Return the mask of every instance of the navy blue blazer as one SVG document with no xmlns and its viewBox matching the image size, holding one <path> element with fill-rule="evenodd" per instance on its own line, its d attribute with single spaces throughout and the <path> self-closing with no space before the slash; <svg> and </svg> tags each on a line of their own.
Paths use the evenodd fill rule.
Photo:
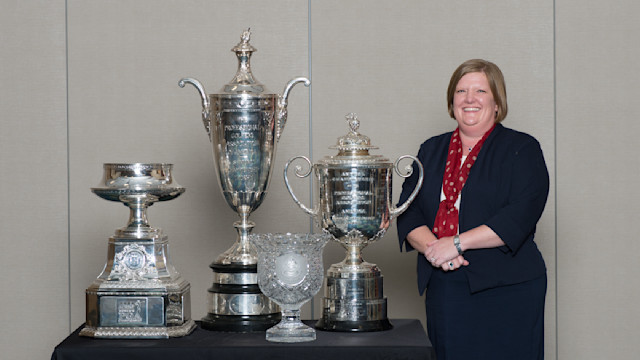
<svg viewBox="0 0 640 360">
<path fill-rule="evenodd" d="M 546 268 L 542 257 L 534 241 L 536 225 L 545 207 L 549 190 L 549 176 L 539 142 L 530 135 L 510 129 L 498 124 L 485 142 L 462 190 L 459 217 L 459 232 L 461 233 L 484 224 L 488 226 L 507 244 L 497 248 L 467 250 L 463 255 L 471 264 L 458 270 L 466 274 L 471 292 L 476 292 L 495 287 L 514 284 L 530 280 L 545 274 Z M 424 180 L 421 190 L 411 205 L 396 221 L 401 251 L 404 243 L 406 251 L 414 250 L 405 237 L 415 228 L 425 225 L 432 230 L 439 204 L 443 177 L 449 143 L 452 131 L 429 139 L 422 144 L 417 157 L 424 166 Z M 425 293 L 432 271 L 443 271 L 434 268 L 428 263 L 423 254 L 418 254 L 418 286 L 420 294 Z M 416 185 L 418 171 L 414 163 L 414 174 L 404 181 L 399 203 L 404 203 Z"/>
</svg>

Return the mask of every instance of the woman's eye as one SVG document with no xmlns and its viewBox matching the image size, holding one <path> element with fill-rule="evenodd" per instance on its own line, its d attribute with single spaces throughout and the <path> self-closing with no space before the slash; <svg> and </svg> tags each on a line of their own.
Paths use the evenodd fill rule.
<svg viewBox="0 0 640 360">
<path fill-rule="evenodd" d="M 481 89 L 479 89 L 478 92 L 482 93 L 486 93 L 486 91 Z"/>
<path fill-rule="evenodd" d="M 458 90 L 456 90 L 456 93 L 462 93 L 465 91 L 461 89 Z"/>
</svg>

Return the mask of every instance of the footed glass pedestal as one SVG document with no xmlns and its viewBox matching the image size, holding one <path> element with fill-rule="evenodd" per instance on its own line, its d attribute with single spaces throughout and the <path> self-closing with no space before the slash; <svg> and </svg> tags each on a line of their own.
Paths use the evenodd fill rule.
<svg viewBox="0 0 640 360">
<path fill-rule="evenodd" d="M 316 340 L 316 333 L 315 329 L 303 323 L 300 318 L 300 312 L 299 308 L 294 310 L 282 310 L 282 320 L 276 325 L 270 328 L 266 332 L 266 340 L 274 342 L 304 342 Z"/>
</svg>

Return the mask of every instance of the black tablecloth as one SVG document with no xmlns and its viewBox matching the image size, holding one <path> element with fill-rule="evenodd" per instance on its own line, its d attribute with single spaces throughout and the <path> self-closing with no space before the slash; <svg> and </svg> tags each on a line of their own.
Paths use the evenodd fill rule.
<svg viewBox="0 0 640 360">
<path fill-rule="evenodd" d="M 52 360 L 72 360 L 87 359 L 94 360 L 163 359 L 180 360 L 195 359 L 235 360 L 252 359 L 294 359 L 299 360 L 326 359 L 336 360 L 341 359 L 391 359 L 395 360 L 406 359 L 435 359 L 433 349 L 419 320 L 415 319 L 391 319 L 394 328 L 386 331 L 353 333 L 321 331 L 317 329 L 317 337 L 315 341 L 301 343 L 274 343 L 266 341 L 264 332 L 250 333 L 229 333 L 203 330 L 199 325 L 192 334 L 180 338 L 135 340 L 119 339 L 97 339 L 78 336 L 79 328 L 56 347 L 52 355 Z M 312 325 L 316 322 L 308 320 L 305 324 Z"/>
</svg>

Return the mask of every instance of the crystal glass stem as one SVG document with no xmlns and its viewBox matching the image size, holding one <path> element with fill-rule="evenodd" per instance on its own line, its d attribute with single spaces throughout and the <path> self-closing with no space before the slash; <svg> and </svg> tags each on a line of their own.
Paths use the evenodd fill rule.
<svg viewBox="0 0 640 360">
<path fill-rule="evenodd" d="M 280 323 L 266 331 L 266 340 L 274 342 L 297 342 L 312 341 L 316 339 L 316 333 L 314 329 L 304 324 L 300 318 L 300 309 L 282 309 L 282 319 Z"/>
</svg>

